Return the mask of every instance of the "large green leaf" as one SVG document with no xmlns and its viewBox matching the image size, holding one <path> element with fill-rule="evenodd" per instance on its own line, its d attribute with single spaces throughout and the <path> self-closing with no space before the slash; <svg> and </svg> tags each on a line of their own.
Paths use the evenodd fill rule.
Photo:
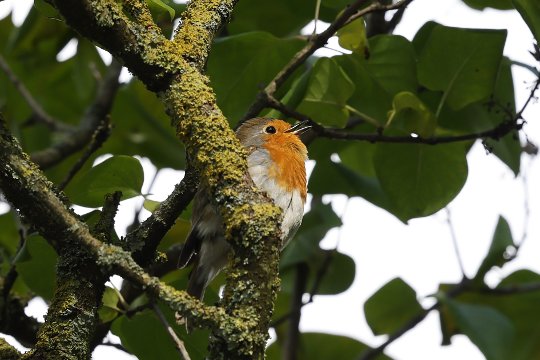
<svg viewBox="0 0 540 360">
<path fill-rule="evenodd" d="M 508 222 L 503 217 L 499 217 L 497 225 L 490 247 L 486 256 L 483 260 L 479 268 L 475 277 L 475 280 L 482 283 L 485 275 L 492 267 L 497 266 L 501 267 L 505 263 L 508 261 L 508 250 L 515 246 Z"/>
<path fill-rule="evenodd" d="M 493 308 L 488 306 L 462 303 L 448 298 L 444 302 L 450 314 L 462 333 L 466 335 L 482 352 L 486 357 L 487 360 L 506 360 L 510 358 L 514 359 L 513 354 L 510 350 L 514 340 L 515 332 L 513 324 L 505 315 Z"/>
<path fill-rule="evenodd" d="M 338 360 L 358 359 L 362 352 L 368 350 L 368 346 L 354 339 L 343 336 L 334 335 L 319 333 L 301 333 L 297 360 L 317 360 L 340 359 Z M 267 359 L 274 360 L 282 359 L 281 344 L 275 341 L 267 350 Z M 383 354 L 377 357 L 378 360 L 386 360 L 391 359 Z"/>
<path fill-rule="evenodd" d="M 404 324 L 423 310 L 417 300 L 416 291 L 400 278 L 395 278 L 382 287 L 365 302 L 364 307 L 365 316 L 368 324 L 375 335 L 390 334 L 401 328 Z"/>
<path fill-rule="evenodd" d="M 465 155 L 465 145 L 458 143 L 451 144 L 440 144 L 436 146 L 417 144 L 379 144 L 374 158 L 375 169 L 381 186 L 392 202 L 394 214 L 403 221 L 416 217 L 431 215 L 445 206 L 457 195 L 463 186 L 467 177 L 467 163 Z"/>
<path fill-rule="evenodd" d="M 487 8 L 493 8 L 501 10 L 508 10 L 514 8 L 511 0 L 463 0 L 466 4 L 472 8 L 481 10 Z"/>
<path fill-rule="evenodd" d="M 350 168 L 345 164 L 334 162 L 328 159 L 318 160 L 309 181 L 309 186 L 310 192 L 316 195 L 335 194 L 344 194 L 350 196 L 360 196 L 377 206 L 381 207 L 390 211 L 392 205 L 387 195 L 382 189 L 378 179 L 370 174 L 366 175 Z M 350 150 L 350 159 L 351 163 L 355 163 L 354 154 L 362 149 L 354 144 Z M 362 164 L 362 156 L 357 160 L 357 164 Z"/>
<path fill-rule="evenodd" d="M 244 114 L 249 106 L 254 100 L 261 87 L 266 85 L 289 60 L 295 52 L 301 48 L 303 42 L 296 39 L 279 39 L 268 33 L 260 32 L 254 32 L 218 39 L 215 43 L 208 61 L 208 73 L 217 97 L 218 104 L 231 123 L 235 124 Z"/>
<path fill-rule="evenodd" d="M 540 43 L 540 3 L 536 0 L 512 0 L 515 7 L 519 12 L 531 30 L 537 42 Z"/>
<path fill-rule="evenodd" d="M 418 85 L 416 73 L 416 60 L 414 51 L 411 42 L 402 36 L 396 35 L 381 35 L 370 38 L 370 57 L 366 60 L 366 64 L 369 71 L 388 92 L 392 97 L 399 92 L 405 91 L 416 92 Z"/>
<path fill-rule="evenodd" d="M 127 199 L 141 194 L 141 189 L 144 179 L 144 175 L 142 167 L 138 160 L 129 156 L 113 156 L 84 173 L 78 175 L 66 190 L 67 194 L 74 203 L 88 207 L 99 207 L 103 205 L 105 195 L 114 193 L 116 191 L 122 191 L 122 199 Z"/>
<path fill-rule="evenodd" d="M 354 92 L 355 86 L 351 80 L 340 67 L 334 59 L 330 58 L 320 58 L 315 64 L 311 72 L 304 99 L 298 106 L 299 111 L 309 116 L 314 120 L 322 124 L 342 127 L 345 126 L 349 116 L 349 112 L 346 107 L 347 101 Z"/>
<path fill-rule="evenodd" d="M 469 104 L 486 99 L 490 96 L 493 91 L 498 72 L 506 37 L 506 30 L 484 30 L 455 28 L 436 25 L 431 28 L 431 32 L 419 54 L 418 65 L 418 78 L 421 84 L 432 90 L 443 91 L 444 95 L 441 101 L 441 106 L 446 102 L 452 109 L 459 109 Z"/>
<path fill-rule="evenodd" d="M 185 156 L 183 147 L 170 124 L 170 119 L 165 113 L 162 103 L 154 94 L 147 90 L 141 82 L 135 79 L 126 86 L 120 89 L 111 114 L 111 121 L 114 125 L 113 134 L 103 147 L 100 153 L 136 155 L 148 157 L 157 168 L 169 167 L 182 170 L 185 166 Z"/>
<path fill-rule="evenodd" d="M 373 156 L 377 145 L 359 142 L 351 143 L 342 142 L 338 143 L 323 139 L 317 139 L 310 147 L 310 155 L 315 158 L 317 162 L 309 181 L 308 187 L 311 193 L 315 195 L 336 194 L 344 194 L 348 196 L 360 196 L 370 202 L 393 213 L 392 209 L 392 205 L 387 195 L 383 190 L 379 181 L 375 175 L 373 163 Z M 341 164 L 330 160 L 330 155 L 337 152 L 342 160 Z"/>
<path fill-rule="evenodd" d="M 49 245 L 45 239 L 40 236 L 34 235 L 26 238 L 26 249 L 31 256 L 23 259 L 16 264 L 17 272 L 24 282 L 33 292 L 47 300 L 52 299 L 55 288 L 56 269 L 57 255 L 53 248 Z"/>
<path fill-rule="evenodd" d="M 443 107 L 438 119 L 439 126 L 443 128 L 462 133 L 480 132 L 492 129 L 504 122 L 509 120 L 509 114 L 516 113 L 515 105 L 513 81 L 509 58 L 503 58 L 497 79 L 493 95 L 489 102 L 485 104 L 481 104 L 477 103 L 466 106 L 459 110 L 454 110 L 447 106 Z M 512 132 L 499 139 L 485 139 L 485 145 L 489 149 L 517 175 L 520 169 L 521 147 L 519 137 L 516 132 Z M 436 107 L 440 100 L 440 96 L 435 96 L 431 101 L 432 107 Z M 429 94 L 424 93 L 424 98 Z"/>
<path fill-rule="evenodd" d="M 414 51 L 410 42 L 401 36 L 389 35 L 382 35 L 370 38 L 370 57 L 367 59 L 357 54 L 339 56 L 333 57 L 355 85 L 355 91 L 347 103 L 363 115 L 375 120 L 371 121 L 383 126 L 390 110 L 393 96 L 402 91 L 416 92 L 417 88 L 416 71 L 416 61 Z"/>
</svg>

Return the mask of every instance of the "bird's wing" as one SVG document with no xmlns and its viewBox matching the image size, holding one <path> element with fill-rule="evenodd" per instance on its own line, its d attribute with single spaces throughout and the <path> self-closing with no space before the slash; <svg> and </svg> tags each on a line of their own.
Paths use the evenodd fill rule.
<svg viewBox="0 0 540 360">
<path fill-rule="evenodd" d="M 179 259 L 178 264 L 178 268 L 183 268 L 191 264 L 196 257 L 200 249 L 202 241 L 202 237 L 199 234 L 197 230 L 197 226 L 193 226 L 182 248 Z"/>
</svg>

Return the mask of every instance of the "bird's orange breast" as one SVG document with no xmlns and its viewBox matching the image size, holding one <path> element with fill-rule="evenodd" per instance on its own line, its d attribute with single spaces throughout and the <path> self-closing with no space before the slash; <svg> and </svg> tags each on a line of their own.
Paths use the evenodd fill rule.
<svg viewBox="0 0 540 360">
<path fill-rule="evenodd" d="M 269 168 L 269 176 L 273 178 L 280 186 L 290 192 L 298 190 L 304 203 L 307 195 L 307 183 L 305 165 L 305 161 L 307 157 L 307 151 L 304 144 L 298 139 L 284 137 L 284 139 L 277 139 L 275 138 L 271 142 L 267 142 L 264 146 L 268 151 L 272 162 Z"/>
</svg>

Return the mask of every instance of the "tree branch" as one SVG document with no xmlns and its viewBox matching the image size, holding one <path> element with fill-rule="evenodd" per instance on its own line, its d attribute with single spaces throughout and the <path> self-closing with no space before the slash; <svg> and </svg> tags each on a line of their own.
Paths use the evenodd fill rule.
<svg viewBox="0 0 540 360">
<path fill-rule="evenodd" d="M 20 358 L 21 354 L 17 349 L 8 343 L 7 342 L 7 341 L 2 338 L 0 338 L 0 358 L 3 360 L 17 360 Z"/>
<path fill-rule="evenodd" d="M 133 260 L 130 254 L 117 246 L 103 243 L 92 236 L 86 225 L 78 220 L 53 191 L 53 186 L 36 166 L 22 151 L 19 144 L 7 131 L 4 120 L 0 118 L 0 186 L 9 202 L 21 212 L 36 228 L 45 239 L 61 254 L 65 254 L 66 249 L 77 252 L 66 257 L 66 266 L 70 265 L 68 260 L 76 261 L 90 257 L 96 260 L 99 267 L 107 272 L 116 273 L 146 289 L 149 294 L 160 299 L 172 309 L 189 318 L 196 326 L 204 326 L 214 329 L 215 334 L 225 339 L 237 339 L 239 334 L 246 333 L 253 325 L 254 320 L 242 322 L 235 320 L 221 308 L 206 306 L 183 291 L 179 291 L 149 275 Z M 56 346 L 69 343 L 68 338 L 57 341 L 50 337 L 58 333 L 59 328 L 54 328 L 50 315 L 55 313 L 62 315 L 62 301 L 51 305 L 46 323 L 49 327 L 44 333 L 51 336 L 42 336 L 42 346 Z M 72 286 L 82 287 L 85 283 L 78 278 L 72 281 L 58 282 L 62 289 Z M 62 265 L 59 274 L 69 276 L 70 272 Z M 88 301 L 87 297 L 81 296 L 81 301 Z M 71 264 L 70 269 L 78 268 L 75 264 Z M 65 294 L 74 294 L 71 289 Z M 72 309 L 76 313 L 82 309 Z M 79 331 L 85 331 L 83 326 Z M 81 292 L 85 289 L 77 288 Z M 99 296 L 98 303 L 102 300 Z M 76 345 L 74 350 L 79 350 Z"/>
<path fill-rule="evenodd" d="M 287 116 L 300 120 L 309 120 L 314 133 L 319 137 L 340 140 L 345 140 L 366 141 L 372 143 L 400 143 L 423 144 L 433 145 L 447 143 L 458 142 L 490 138 L 496 140 L 500 139 L 513 131 L 520 131 L 525 123 L 522 120 L 522 113 L 533 97 L 540 84 L 540 79 L 539 77 L 530 93 L 529 97 L 524 106 L 512 119 L 502 122 L 493 128 L 484 131 L 452 136 L 437 136 L 426 138 L 412 135 L 406 136 L 387 136 L 380 133 L 371 134 L 350 132 L 342 129 L 327 128 L 315 122 L 311 118 L 288 107 L 272 96 L 266 96 L 267 105 L 272 108 L 278 110 Z"/>
<path fill-rule="evenodd" d="M 162 312 L 157 305 L 153 302 L 152 307 L 154 312 L 170 336 L 180 354 L 184 360 L 191 360 L 189 355 L 182 340 L 178 336 L 174 330 L 170 325 Z"/>
<path fill-rule="evenodd" d="M 0 68 L 6 75 L 31 109 L 33 113 L 33 119 L 43 124 L 53 131 L 67 131 L 71 130 L 71 126 L 58 121 L 48 114 L 34 98 L 26 87 L 9 66 L 6 60 L 0 55 Z"/>
<path fill-rule="evenodd" d="M 134 258 L 138 264 L 144 267 L 148 265 L 154 258 L 155 252 L 161 240 L 173 225 L 178 217 L 192 200 L 198 186 L 198 174 L 194 169 L 188 168 L 185 173 L 184 177 L 180 183 L 176 185 L 174 190 L 145 221 L 134 230 L 128 234 L 125 239 L 125 248 L 132 253 Z"/>
</svg>

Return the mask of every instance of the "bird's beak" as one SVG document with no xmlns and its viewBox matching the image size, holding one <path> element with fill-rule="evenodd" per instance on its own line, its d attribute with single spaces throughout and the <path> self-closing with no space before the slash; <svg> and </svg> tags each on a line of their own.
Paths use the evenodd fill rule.
<svg viewBox="0 0 540 360">
<path fill-rule="evenodd" d="M 292 126 L 292 127 L 285 131 L 285 133 L 290 133 L 294 134 L 298 136 L 302 134 L 312 127 L 313 126 L 309 125 L 309 120 L 305 120 L 297 123 Z"/>
</svg>

